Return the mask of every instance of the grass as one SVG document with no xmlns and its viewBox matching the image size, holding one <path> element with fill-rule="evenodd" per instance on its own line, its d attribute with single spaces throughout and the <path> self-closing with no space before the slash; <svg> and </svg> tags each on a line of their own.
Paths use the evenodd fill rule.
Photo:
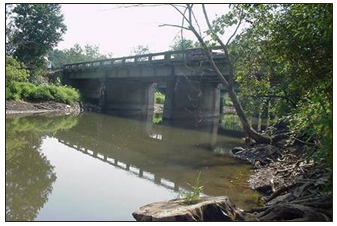
<svg viewBox="0 0 337 226">
<path fill-rule="evenodd" d="M 199 172 L 195 185 L 190 185 L 192 184 L 186 183 L 191 187 L 191 191 L 182 191 L 179 195 L 179 197 L 183 199 L 183 203 L 187 205 L 191 205 L 195 204 L 199 201 L 201 193 L 203 192 L 203 187 L 200 182 L 200 180 L 201 172 Z"/>
</svg>

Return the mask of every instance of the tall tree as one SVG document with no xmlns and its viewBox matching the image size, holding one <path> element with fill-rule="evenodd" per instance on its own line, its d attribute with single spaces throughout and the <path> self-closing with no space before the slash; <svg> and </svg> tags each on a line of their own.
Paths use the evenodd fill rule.
<svg viewBox="0 0 337 226">
<path fill-rule="evenodd" d="M 58 4 L 18 4 L 13 7 L 11 16 L 12 18 L 8 39 L 8 53 L 12 55 L 25 64 L 28 68 L 32 69 L 40 67 L 44 64 L 44 58 L 49 51 L 60 41 L 62 40 L 62 35 L 66 32 L 66 27 L 63 21 L 64 19 L 61 13 L 61 6 Z"/>
<path fill-rule="evenodd" d="M 182 17 L 182 25 L 178 27 L 189 31 L 193 33 L 199 42 L 201 46 L 205 51 L 208 58 L 209 59 L 214 70 L 221 83 L 226 89 L 233 103 L 233 105 L 239 117 L 242 124 L 244 130 L 248 136 L 258 142 L 267 143 L 271 143 L 271 138 L 263 135 L 257 132 L 253 129 L 249 123 L 238 98 L 234 90 L 235 71 L 233 59 L 229 52 L 229 45 L 236 34 L 244 18 L 242 11 L 238 8 L 233 8 L 231 12 L 225 16 L 227 22 L 226 26 L 235 26 L 233 34 L 229 37 L 227 41 L 225 42 L 221 39 L 218 32 L 209 19 L 206 8 L 204 4 L 202 4 L 202 8 L 205 20 L 208 27 L 208 32 L 210 36 L 217 45 L 220 45 L 225 55 L 229 70 L 228 71 L 228 75 L 224 75 L 214 61 L 212 55 L 212 51 L 209 45 L 209 40 L 206 40 L 201 33 L 200 29 L 195 28 L 200 26 L 198 22 L 195 15 L 193 7 L 195 6 L 194 4 L 178 5 L 173 4 L 171 5 Z M 222 28 L 221 33 L 226 32 Z M 176 27 L 178 25 L 172 25 Z"/>
</svg>

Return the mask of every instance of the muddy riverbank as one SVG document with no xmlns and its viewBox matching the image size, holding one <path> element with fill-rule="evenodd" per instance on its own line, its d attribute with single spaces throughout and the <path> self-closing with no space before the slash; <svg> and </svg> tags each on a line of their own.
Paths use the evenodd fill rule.
<svg viewBox="0 0 337 226">
<path fill-rule="evenodd" d="M 12 100 L 10 101 L 6 101 L 6 115 L 13 114 L 26 114 L 43 113 L 54 112 L 73 113 L 80 112 L 81 110 L 80 104 L 78 103 L 71 105 L 51 101 L 41 102 L 35 102 L 37 103 L 32 102 L 16 101 Z"/>
</svg>

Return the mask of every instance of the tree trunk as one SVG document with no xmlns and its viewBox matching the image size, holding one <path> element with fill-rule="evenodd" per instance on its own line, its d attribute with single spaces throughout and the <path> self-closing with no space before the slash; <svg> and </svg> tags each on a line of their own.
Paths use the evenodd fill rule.
<svg viewBox="0 0 337 226">
<path fill-rule="evenodd" d="M 227 91 L 232 101 L 237 114 L 240 119 L 241 122 L 244 130 L 248 137 L 249 137 L 253 139 L 258 143 L 268 143 L 268 145 L 271 141 L 271 138 L 269 137 L 263 136 L 263 135 L 256 132 L 250 125 L 247 119 L 240 103 L 235 92 L 232 87 L 226 87 L 227 89 Z"/>
</svg>

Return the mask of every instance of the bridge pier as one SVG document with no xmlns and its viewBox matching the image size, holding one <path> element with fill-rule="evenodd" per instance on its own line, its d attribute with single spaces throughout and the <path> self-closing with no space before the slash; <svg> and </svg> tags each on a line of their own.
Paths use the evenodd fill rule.
<svg viewBox="0 0 337 226">
<path fill-rule="evenodd" d="M 214 83 L 205 81 L 193 81 L 185 77 L 174 77 L 167 81 L 167 86 L 165 96 L 165 100 L 163 118 L 175 120 L 176 119 L 198 119 L 214 117 L 218 117 L 220 114 L 220 87 L 218 83 Z"/>
<path fill-rule="evenodd" d="M 105 84 L 105 88 L 104 95 L 101 99 L 101 106 L 104 111 L 108 111 L 113 113 L 120 114 L 125 116 L 130 115 L 141 115 L 148 114 L 149 112 L 153 113 L 154 107 L 154 84 L 152 83 L 135 81 L 131 80 L 115 79 L 107 79 Z"/>
</svg>

